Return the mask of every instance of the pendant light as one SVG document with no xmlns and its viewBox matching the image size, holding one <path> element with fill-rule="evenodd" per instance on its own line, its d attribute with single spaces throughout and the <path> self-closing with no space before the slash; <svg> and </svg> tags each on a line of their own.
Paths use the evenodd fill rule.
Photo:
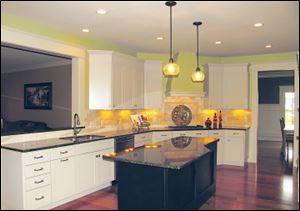
<svg viewBox="0 0 300 211">
<path fill-rule="evenodd" d="M 203 82 L 205 79 L 205 75 L 202 65 L 200 68 L 199 61 L 199 55 L 200 57 L 199 52 L 199 26 L 202 25 L 202 22 L 194 22 L 193 25 L 195 25 L 197 30 L 197 66 L 196 70 L 192 75 L 192 81 L 195 82 Z"/>
<path fill-rule="evenodd" d="M 175 77 L 179 75 L 180 70 L 179 66 L 175 63 L 173 58 L 172 39 L 172 7 L 176 5 L 177 3 L 174 1 L 168 1 L 164 4 L 169 7 L 170 7 L 170 57 L 168 65 L 167 63 L 163 68 L 163 72 L 165 77 Z"/>
</svg>

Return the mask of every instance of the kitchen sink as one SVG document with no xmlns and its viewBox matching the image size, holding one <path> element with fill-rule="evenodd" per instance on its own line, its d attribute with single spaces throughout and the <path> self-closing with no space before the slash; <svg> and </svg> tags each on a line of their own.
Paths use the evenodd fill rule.
<svg viewBox="0 0 300 211">
<path fill-rule="evenodd" d="M 60 138 L 60 139 L 73 141 L 74 142 L 80 142 L 91 141 L 103 138 L 106 136 L 94 135 L 82 135 L 80 136 L 73 136 Z"/>
</svg>

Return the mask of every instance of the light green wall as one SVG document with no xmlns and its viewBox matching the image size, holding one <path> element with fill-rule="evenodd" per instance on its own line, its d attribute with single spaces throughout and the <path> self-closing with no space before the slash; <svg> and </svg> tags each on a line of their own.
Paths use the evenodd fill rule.
<svg viewBox="0 0 300 211">
<path fill-rule="evenodd" d="M 195 71 L 196 67 L 196 54 L 193 52 L 179 52 L 176 58 L 176 62 L 180 67 L 180 73 L 178 77 L 170 79 L 163 78 L 163 84 L 164 92 L 167 90 L 177 92 L 185 92 L 190 93 L 201 94 L 203 90 L 203 83 L 193 83 L 191 80 L 191 74 Z M 159 54 L 143 53 L 139 52 L 141 53 L 137 53 L 137 57 L 146 60 L 161 60 L 164 64 L 168 63 L 169 59 L 169 54 Z M 208 57 L 200 56 L 200 64 L 203 65 L 207 63 L 220 63 L 221 59 L 217 57 Z M 168 80 L 171 80 L 169 84 L 170 84 L 170 89 L 167 88 Z"/>
<path fill-rule="evenodd" d="M 104 50 L 111 50 L 130 55 L 136 56 L 139 58 L 147 60 L 161 60 L 166 64 L 169 59 L 169 54 L 164 54 L 142 53 L 144 52 L 137 53 L 131 50 L 122 48 L 96 40 L 90 39 L 74 34 L 51 28 L 44 25 L 9 14 L 5 13 L 1 13 L 1 25 L 43 36 L 75 45 L 81 46 L 87 49 Z M 181 69 L 179 76 L 168 81 L 170 79 L 163 78 L 164 93 L 167 90 L 178 92 L 199 93 L 203 92 L 203 83 L 192 83 L 191 76 L 196 67 L 196 56 L 194 52 L 179 52 L 177 55 L 176 61 L 179 65 Z M 208 63 L 222 63 L 226 64 L 231 63 L 253 63 L 270 62 L 291 60 L 295 60 L 295 52 L 289 52 L 287 53 L 270 54 L 245 56 L 227 57 L 208 57 L 200 56 L 200 62 L 202 65 Z M 86 77 L 86 89 L 88 94 L 88 77 Z M 86 63 L 86 72 L 88 76 L 88 63 Z M 89 102 L 87 98 L 85 102 Z M 168 89 L 167 84 L 169 84 Z"/>
<path fill-rule="evenodd" d="M 222 57 L 221 59 L 221 63 L 225 64 L 234 63 L 252 63 L 250 64 L 259 63 L 264 63 L 277 61 L 277 62 L 281 61 L 296 60 L 296 52 L 289 52 L 285 53 L 278 53 L 270 54 L 252 55 L 244 56 L 226 57 Z"/>
<path fill-rule="evenodd" d="M 117 46 L 96 40 L 91 39 L 57 29 L 51 28 L 42 24 L 25 19 L 14 15 L 8 14 L 3 12 L 1 15 L 1 26 L 3 25 L 9 27 L 34 34 L 44 36 L 53 39 L 61 41 L 75 45 L 84 47 L 88 49 L 95 50 L 110 50 L 135 56 L 137 52 L 127 49 L 121 48 Z"/>
</svg>

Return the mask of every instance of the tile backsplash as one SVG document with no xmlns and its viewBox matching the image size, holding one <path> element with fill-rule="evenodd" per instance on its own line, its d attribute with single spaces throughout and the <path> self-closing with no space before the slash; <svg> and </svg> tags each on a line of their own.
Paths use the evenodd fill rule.
<svg viewBox="0 0 300 211">
<path fill-rule="evenodd" d="M 119 130 L 126 129 L 130 129 L 132 125 L 130 118 L 130 114 L 141 114 L 145 115 L 148 119 L 152 126 L 165 126 L 174 125 L 171 118 L 171 114 L 173 109 L 178 105 L 184 105 L 188 106 L 191 110 L 193 115 L 192 121 L 190 125 L 203 125 L 208 116 L 212 121 L 214 113 L 219 113 L 219 109 L 214 110 L 212 109 L 206 109 L 206 98 L 188 97 L 166 97 L 164 103 L 162 110 L 119 110 L 111 111 L 113 110 L 97 111 L 89 111 L 88 115 L 85 122 L 86 122 L 88 128 L 92 128 L 115 129 Z M 251 126 L 251 110 L 222 110 L 223 124 L 225 126 Z"/>
</svg>

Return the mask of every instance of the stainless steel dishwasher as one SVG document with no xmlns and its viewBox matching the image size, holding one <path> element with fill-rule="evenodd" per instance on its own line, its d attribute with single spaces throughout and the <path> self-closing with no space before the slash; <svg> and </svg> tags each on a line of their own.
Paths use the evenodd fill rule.
<svg viewBox="0 0 300 211">
<path fill-rule="evenodd" d="M 115 138 L 115 152 L 118 153 L 124 151 L 126 149 L 130 148 L 134 148 L 134 136 L 132 135 L 125 135 L 127 136 L 122 136 Z M 112 184 L 116 184 L 118 180 L 118 167 L 116 162 L 115 169 L 115 181 L 112 182 Z"/>
</svg>

